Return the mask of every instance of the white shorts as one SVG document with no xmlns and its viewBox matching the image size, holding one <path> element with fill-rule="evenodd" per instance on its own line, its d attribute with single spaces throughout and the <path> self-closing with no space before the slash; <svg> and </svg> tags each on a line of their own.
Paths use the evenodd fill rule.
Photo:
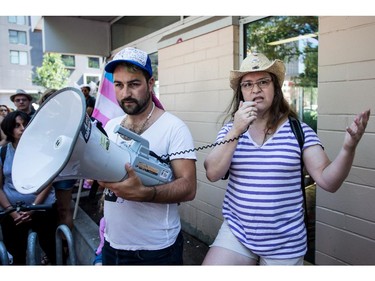
<svg viewBox="0 0 375 281">
<path fill-rule="evenodd" d="M 303 265 L 304 257 L 295 258 L 291 259 L 278 259 L 266 258 L 259 256 L 255 254 L 249 249 L 242 244 L 234 235 L 230 229 L 225 219 L 222 225 L 215 240 L 210 247 L 215 246 L 224 248 L 238 253 L 252 259 L 258 261 L 260 265 Z"/>
</svg>

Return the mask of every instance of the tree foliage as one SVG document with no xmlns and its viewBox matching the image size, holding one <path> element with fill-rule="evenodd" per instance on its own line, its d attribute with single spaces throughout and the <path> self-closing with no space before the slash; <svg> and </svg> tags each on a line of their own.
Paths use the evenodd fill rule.
<svg viewBox="0 0 375 281">
<path fill-rule="evenodd" d="M 318 44 L 312 44 L 307 40 L 306 46 L 301 47 L 301 41 L 292 39 L 301 36 L 315 34 L 314 40 L 318 40 L 318 17 L 312 16 L 272 16 L 253 22 L 247 26 L 246 50 L 256 51 L 263 53 L 269 58 L 278 58 L 282 60 L 286 63 L 296 61 L 302 61 L 305 66 L 304 72 L 296 77 L 291 77 L 296 84 L 302 87 L 317 87 Z M 289 42 L 280 44 L 275 42 L 283 41 L 290 39 Z"/>
<path fill-rule="evenodd" d="M 304 72 L 299 75 L 299 76 L 294 78 L 297 85 L 298 85 L 302 87 L 317 87 L 318 75 L 318 56 L 317 47 L 312 47 L 308 44 L 305 48 L 302 56 L 304 62 L 305 68 Z"/>
<path fill-rule="evenodd" d="M 46 53 L 43 58 L 43 62 L 41 67 L 36 68 L 36 74 L 33 79 L 33 83 L 37 85 L 42 86 L 47 89 L 53 88 L 57 89 L 65 87 L 67 84 L 70 73 L 65 67 L 60 54 Z"/>
<path fill-rule="evenodd" d="M 318 34 L 318 17 L 306 16 L 275 16 L 259 20 L 248 25 L 247 35 L 249 35 L 246 42 L 246 46 L 247 50 L 255 49 L 259 52 L 263 53 L 270 58 L 279 58 L 287 62 L 291 60 L 297 56 L 298 57 L 303 54 L 298 45 L 299 44 L 298 40 L 289 42 L 288 44 L 284 44 L 270 45 L 274 42 L 281 40 L 288 39 L 310 34 Z M 314 39 L 318 40 L 318 36 Z"/>
</svg>

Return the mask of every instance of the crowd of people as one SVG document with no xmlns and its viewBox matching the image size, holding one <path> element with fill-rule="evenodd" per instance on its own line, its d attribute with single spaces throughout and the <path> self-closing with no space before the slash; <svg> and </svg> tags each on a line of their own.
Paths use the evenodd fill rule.
<svg viewBox="0 0 375 281">
<path fill-rule="evenodd" d="M 290 117 L 298 118 L 284 97 L 282 87 L 286 70 L 282 60 L 270 60 L 263 54 L 254 52 L 246 57 L 239 69 L 230 71 L 229 80 L 234 94 L 227 113 L 227 119 L 216 138 L 217 145 L 209 152 L 204 162 L 207 179 L 213 182 L 228 178 L 222 209 L 223 223 L 203 262 L 204 265 L 302 265 L 307 249 L 306 230 L 301 182 L 301 160 L 309 174 L 320 187 L 329 192 L 336 192 L 350 172 L 356 148 L 364 133 L 370 116 L 370 110 L 366 110 L 356 116 L 346 132 L 342 147 L 335 159 L 331 161 L 328 157 L 323 144 L 313 129 L 301 121 L 305 141 L 301 150 L 291 127 Z M 190 149 L 194 147 L 193 137 L 187 125 L 178 117 L 165 110 L 153 92 L 155 82 L 150 57 L 145 51 L 128 47 L 117 53 L 105 67 L 105 71 L 113 74 L 114 89 L 117 101 L 123 111 L 123 115 L 110 120 L 104 128 L 111 141 L 124 148 L 131 146 L 134 141 L 113 132 L 118 124 L 149 140 L 150 150 L 157 156 L 166 155 L 174 176 L 171 181 L 156 185 L 145 185 L 140 176 L 129 163 L 124 168 L 125 179 L 119 182 L 98 182 L 103 188 L 103 217 L 100 227 L 101 242 L 96 253 L 98 263 L 105 265 L 183 265 L 183 237 L 178 205 L 182 202 L 194 200 L 197 190 L 196 153 Z M 0 206 L 5 209 L 21 199 L 31 203 L 56 202 L 56 217 L 53 212 L 47 214 L 51 228 L 61 222 L 73 227 L 69 210 L 73 181 L 54 182 L 40 193 L 27 196 L 17 193 L 12 185 L 11 173 L 12 157 L 29 119 L 35 112 L 28 107 L 32 96 L 20 91 L 11 97 L 18 110 L 6 115 L 0 125 L 6 137 L 7 158 L 1 162 L 3 173 L 0 177 Z M 24 242 L 26 230 L 42 225 L 46 220 L 38 217 L 36 213 L 14 213 L 2 222 L 4 242 L 15 259 L 15 264 L 24 264 L 25 249 L 11 233 L 19 233 Z M 91 90 L 85 86 L 81 88 L 87 100 L 87 112 L 90 116 L 95 103 L 88 94 Z M 47 238 L 42 246 L 53 264 L 53 252 Z M 45 237 L 51 234 L 49 229 L 42 229 Z M 176 151 L 187 151 L 183 154 L 175 154 Z M 51 89 L 44 97 L 56 91 Z"/>
</svg>

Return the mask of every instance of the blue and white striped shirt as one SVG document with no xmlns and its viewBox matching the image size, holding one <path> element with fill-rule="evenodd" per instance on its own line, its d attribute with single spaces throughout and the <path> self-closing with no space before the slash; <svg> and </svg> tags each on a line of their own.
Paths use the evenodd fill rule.
<svg viewBox="0 0 375 281">
<path fill-rule="evenodd" d="M 223 215 L 234 235 L 248 248 L 256 254 L 265 257 L 277 259 L 285 259 L 301 257 L 306 253 L 306 232 L 304 220 L 303 198 L 301 188 L 301 179 L 300 162 L 301 154 L 297 139 L 291 129 L 288 119 L 261 147 L 255 143 L 247 132 L 240 138 L 232 159 L 228 184 L 223 203 Z M 305 137 L 304 149 L 313 145 L 322 145 L 316 133 L 306 124 L 301 122 Z M 217 142 L 222 140 L 234 124 L 229 122 L 220 131 L 217 138 Z"/>
</svg>

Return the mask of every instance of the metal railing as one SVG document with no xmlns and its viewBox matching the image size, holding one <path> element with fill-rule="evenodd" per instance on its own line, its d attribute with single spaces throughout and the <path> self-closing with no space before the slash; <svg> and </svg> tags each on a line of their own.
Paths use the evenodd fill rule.
<svg viewBox="0 0 375 281">
<path fill-rule="evenodd" d="M 68 257 L 70 266 L 71 265 L 77 265 L 77 260 L 74 245 L 74 241 L 72 233 L 70 229 L 67 225 L 63 224 L 59 225 L 56 231 L 56 261 L 57 265 L 62 265 L 63 263 L 63 259 L 64 251 L 62 243 L 63 245 L 63 239 L 62 234 L 67 242 L 69 256 Z"/>
<path fill-rule="evenodd" d="M 69 256 L 67 257 L 70 265 L 77 265 L 76 252 L 75 254 L 74 241 L 73 236 L 68 226 L 64 224 L 57 226 L 55 235 L 56 251 L 56 265 L 64 265 L 64 260 L 63 237 L 67 242 Z M 40 250 L 38 238 L 36 232 L 31 232 L 28 237 L 27 258 L 27 265 L 35 265 L 39 264 L 38 260 L 40 260 Z"/>
<path fill-rule="evenodd" d="M 64 256 L 63 241 L 63 237 L 66 240 L 69 254 L 67 258 L 70 265 L 76 265 L 77 261 L 72 232 L 68 226 L 64 224 L 58 226 L 55 233 L 56 253 L 56 265 L 63 265 Z M 26 259 L 27 265 L 36 265 L 41 263 L 36 261 L 39 259 L 40 262 L 41 252 L 38 237 L 36 232 L 30 232 L 28 236 L 27 246 L 27 250 Z M 53 205 L 32 205 L 28 206 L 23 202 L 18 202 L 14 207 L 6 209 L 7 210 L 0 211 L 0 218 L 9 214 L 12 212 L 17 211 L 43 210 L 50 209 Z M 9 265 L 10 261 L 6 247 L 2 241 L 0 241 L 0 265 Z"/>
<path fill-rule="evenodd" d="M 9 264 L 9 260 L 8 253 L 4 244 L 1 240 L 0 242 L 0 265 L 7 265 Z"/>
</svg>

